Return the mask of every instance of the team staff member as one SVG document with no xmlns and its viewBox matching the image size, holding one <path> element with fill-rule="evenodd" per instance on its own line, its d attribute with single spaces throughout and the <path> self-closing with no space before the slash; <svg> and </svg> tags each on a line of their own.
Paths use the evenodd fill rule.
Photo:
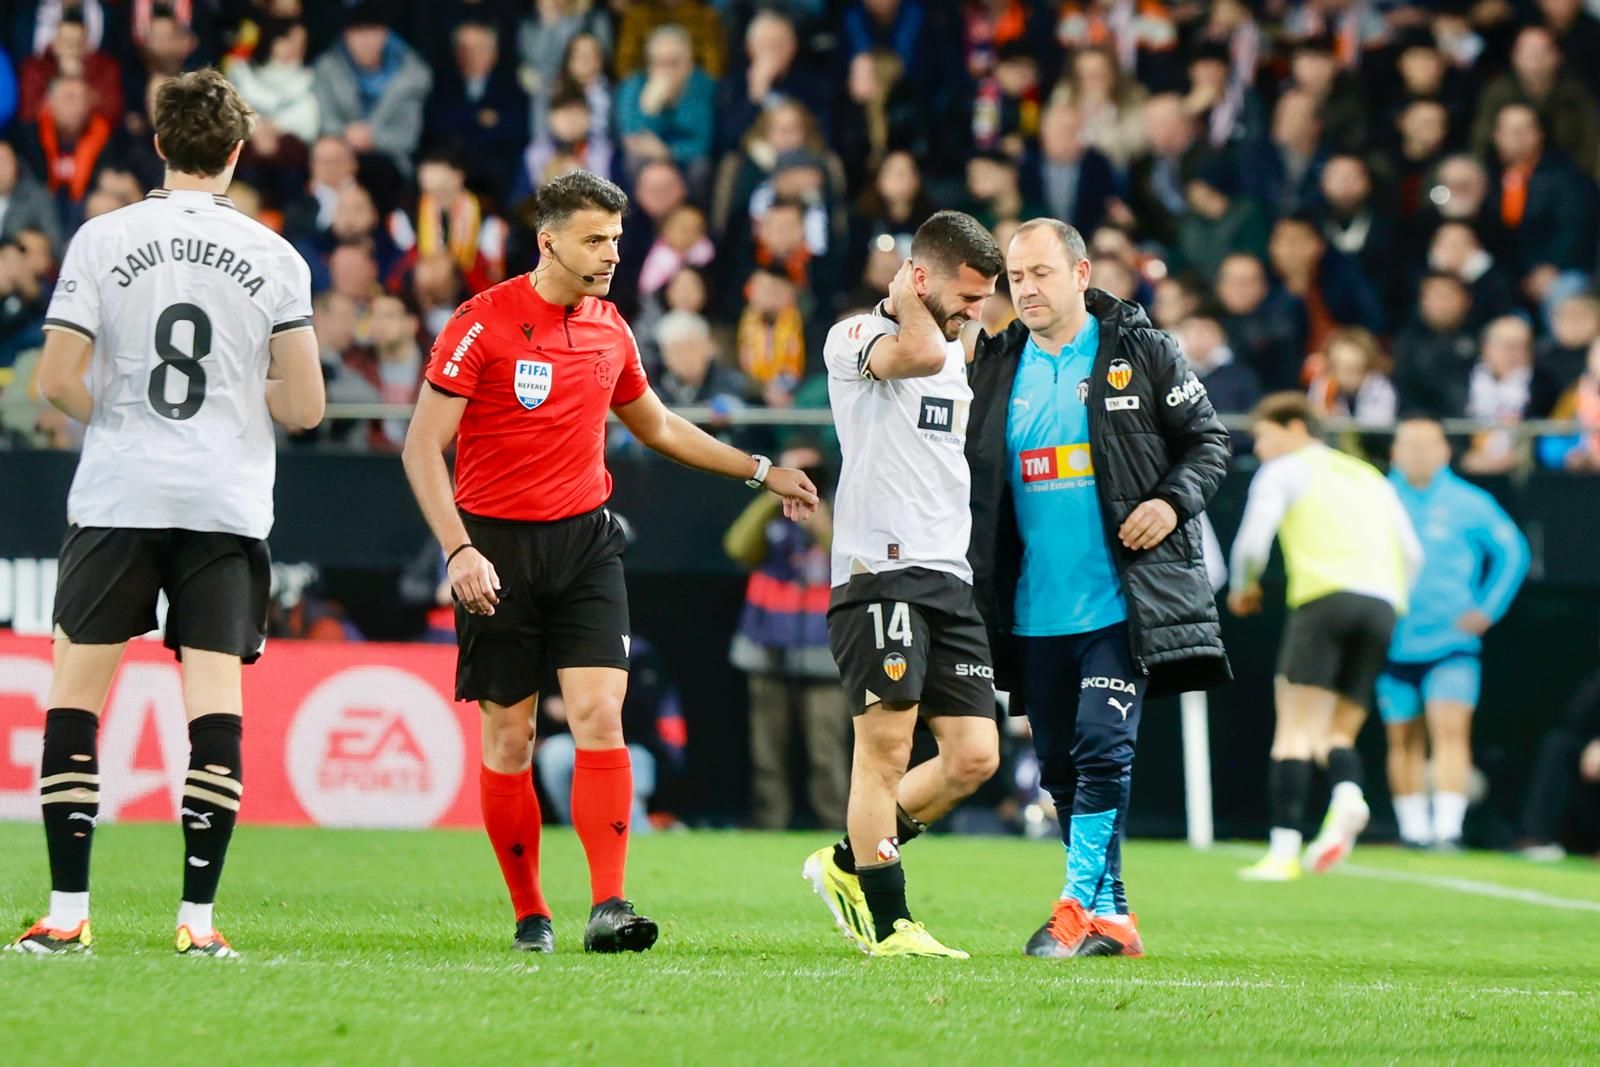
<svg viewBox="0 0 1600 1067">
<path fill-rule="evenodd" d="M 1406 612 L 1409 592 L 1422 561 L 1420 544 L 1392 485 L 1371 465 L 1330 448 L 1315 438 L 1316 419 L 1304 394 L 1284 391 L 1264 398 L 1251 415 L 1254 450 L 1262 464 L 1255 475 L 1233 549 L 1229 606 L 1238 616 L 1261 610 L 1260 581 L 1275 536 L 1280 542 L 1288 575 L 1287 601 L 1292 613 L 1286 623 L 1275 684 L 1276 722 L 1268 784 L 1271 827 L 1268 855 L 1239 873 L 1249 880 L 1287 881 L 1302 875 L 1301 834 L 1314 759 L 1324 759 L 1334 790 L 1319 836 L 1306 849 L 1304 862 L 1320 874 L 1345 858 L 1368 820 L 1360 759 L 1354 747 L 1398 617 Z"/>
<path fill-rule="evenodd" d="M 1471 762 L 1470 726 L 1480 690 L 1482 635 L 1505 614 L 1527 574 L 1530 549 L 1515 523 L 1488 493 L 1468 483 L 1449 470 L 1450 448 L 1440 423 L 1431 419 L 1407 419 L 1398 426 L 1393 445 L 1390 478 L 1422 543 L 1425 561 L 1412 594 L 1412 610 L 1397 624 L 1385 669 L 1377 684 L 1378 705 L 1387 732 L 1389 781 L 1402 841 L 1417 846 L 1460 847 L 1467 803 L 1466 788 Z M 1431 818 L 1425 783 L 1426 751 L 1431 740 L 1437 775 Z"/>
<path fill-rule="evenodd" d="M 607 412 L 612 409 L 637 439 L 671 459 L 773 491 L 792 519 L 808 515 L 818 499 L 807 476 L 724 445 L 665 408 L 647 383 L 631 331 L 606 295 L 616 266 L 627 196 L 611 182 L 581 170 L 554 180 L 539 191 L 536 226 L 541 259 L 534 272 L 504 281 L 464 303 L 435 343 L 404 451 L 404 467 L 425 516 L 448 558 L 448 577 L 457 602 L 457 699 L 478 701 L 483 714 L 480 792 L 484 820 L 516 912 L 518 949 L 553 951 L 553 933 L 537 875 L 540 814 L 530 775 L 537 687 L 547 668 L 556 672 L 577 748 L 572 788 L 572 821 L 589 860 L 593 907 L 585 935 L 585 949 L 605 952 L 649 949 L 658 929 L 622 897 L 633 789 L 620 718 L 627 681 L 629 620 L 622 564 L 624 534 L 605 506 L 613 485 L 603 459 Z M 459 437 L 453 494 L 444 452 Z"/>
<path fill-rule="evenodd" d="M 1153 328 L 1142 308 L 1088 288 L 1090 263 L 1079 231 L 1054 219 L 1025 222 L 1009 244 L 1006 266 L 1019 319 L 999 335 L 980 339 L 971 373 L 975 397 L 967 448 L 973 476 L 971 562 L 995 660 L 996 686 L 1012 692 L 1012 711 L 1028 714 L 1044 786 L 1055 799 L 1067 853 L 1065 887 L 1051 915 L 1024 950 L 1034 956 L 1142 955 L 1142 944 L 1121 881 L 1120 831 L 1127 811 L 1142 702 L 1146 696 L 1209 688 L 1230 678 L 1203 549 L 1203 509 L 1228 470 L 1229 436 L 1170 336 Z"/>
</svg>

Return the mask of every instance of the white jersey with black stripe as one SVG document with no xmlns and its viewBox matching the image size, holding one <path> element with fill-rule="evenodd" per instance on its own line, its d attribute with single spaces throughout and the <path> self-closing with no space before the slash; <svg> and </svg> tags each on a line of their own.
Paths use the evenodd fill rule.
<svg viewBox="0 0 1600 1067">
<path fill-rule="evenodd" d="M 45 329 L 73 332 L 94 342 L 89 383 L 94 405 L 68 503 L 68 520 L 77 526 L 198 530 L 264 538 L 272 528 L 275 438 L 265 399 L 271 338 L 311 327 L 310 274 L 305 261 L 284 238 L 235 210 L 228 198 L 204 192 L 155 190 L 143 201 L 87 221 L 70 241 L 47 313 Z"/>
<path fill-rule="evenodd" d="M 831 406 L 843 457 L 836 499 L 832 561 L 832 585 L 845 585 L 853 574 L 884 572 L 913 567 L 946 572 L 970 584 L 973 574 L 969 562 L 971 476 L 964 450 L 973 392 L 968 381 L 964 346 L 959 340 L 947 343 L 944 368 L 932 376 L 879 381 L 867 370 L 873 344 L 882 336 L 899 334 L 899 325 L 880 304 L 872 313 L 846 318 L 832 327 L 824 344 Z"/>
</svg>

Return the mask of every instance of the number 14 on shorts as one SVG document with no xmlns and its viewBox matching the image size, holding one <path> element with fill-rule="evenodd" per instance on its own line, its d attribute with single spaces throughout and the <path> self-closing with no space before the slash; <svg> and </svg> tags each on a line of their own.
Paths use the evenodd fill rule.
<svg viewBox="0 0 1600 1067">
<path fill-rule="evenodd" d="M 886 631 L 884 621 L 884 602 L 875 602 L 867 605 L 867 611 L 872 615 L 876 648 L 882 651 L 886 646 L 886 636 L 888 641 L 897 641 L 906 647 L 910 647 L 914 641 L 910 618 L 909 606 L 907 602 L 892 602 Z"/>
</svg>

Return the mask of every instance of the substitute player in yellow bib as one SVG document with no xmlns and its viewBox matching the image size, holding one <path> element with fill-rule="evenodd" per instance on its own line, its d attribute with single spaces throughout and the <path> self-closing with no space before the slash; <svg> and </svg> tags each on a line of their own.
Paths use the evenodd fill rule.
<svg viewBox="0 0 1600 1067">
<path fill-rule="evenodd" d="M 1240 873 L 1250 880 L 1285 881 L 1300 877 L 1304 865 L 1323 873 L 1346 857 L 1370 816 L 1362 788 L 1362 767 L 1354 746 L 1386 656 L 1396 619 L 1408 609 L 1408 593 L 1423 563 L 1421 546 L 1391 483 L 1370 464 L 1331 449 L 1316 438 L 1316 421 L 1304 395 L 1285 392 L 1266 397 L 1251 415 L 1255 453 L 1261 461 L 1233 549 L 1229 606 L 1239 616 L 1261 610 L 1260 579 L 1275 536 L 1281 545 L 1288 575 L 1287 603 L 1291 610 L 1283 638 L 1275 682 L 1277 717 L 1269 776 L 1270 846 L 1266 857 Z M 1334 791 L 1321 831 L 1301 857 L 1302 828 L 1314 761 L 1325 762 Z"/>
</svg>

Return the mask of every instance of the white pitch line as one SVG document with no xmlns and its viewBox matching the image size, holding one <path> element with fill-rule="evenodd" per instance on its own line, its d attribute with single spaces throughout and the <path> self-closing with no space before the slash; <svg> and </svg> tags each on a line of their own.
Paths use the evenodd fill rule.
<svg viewBox="0 0 1600 1067">
<path fill-rule="evenodd" d="M 1555 896 L 1534 890 L 1524 889 L 1459 877 L 1426 874 L 1346 863 L 1336 870 L 1353 876 L 1379 880 L 1412 883 L 1498 899 L 1511 900 L 1546 907 L 1600 913 L 1600 902 Z"/>
</svg>

